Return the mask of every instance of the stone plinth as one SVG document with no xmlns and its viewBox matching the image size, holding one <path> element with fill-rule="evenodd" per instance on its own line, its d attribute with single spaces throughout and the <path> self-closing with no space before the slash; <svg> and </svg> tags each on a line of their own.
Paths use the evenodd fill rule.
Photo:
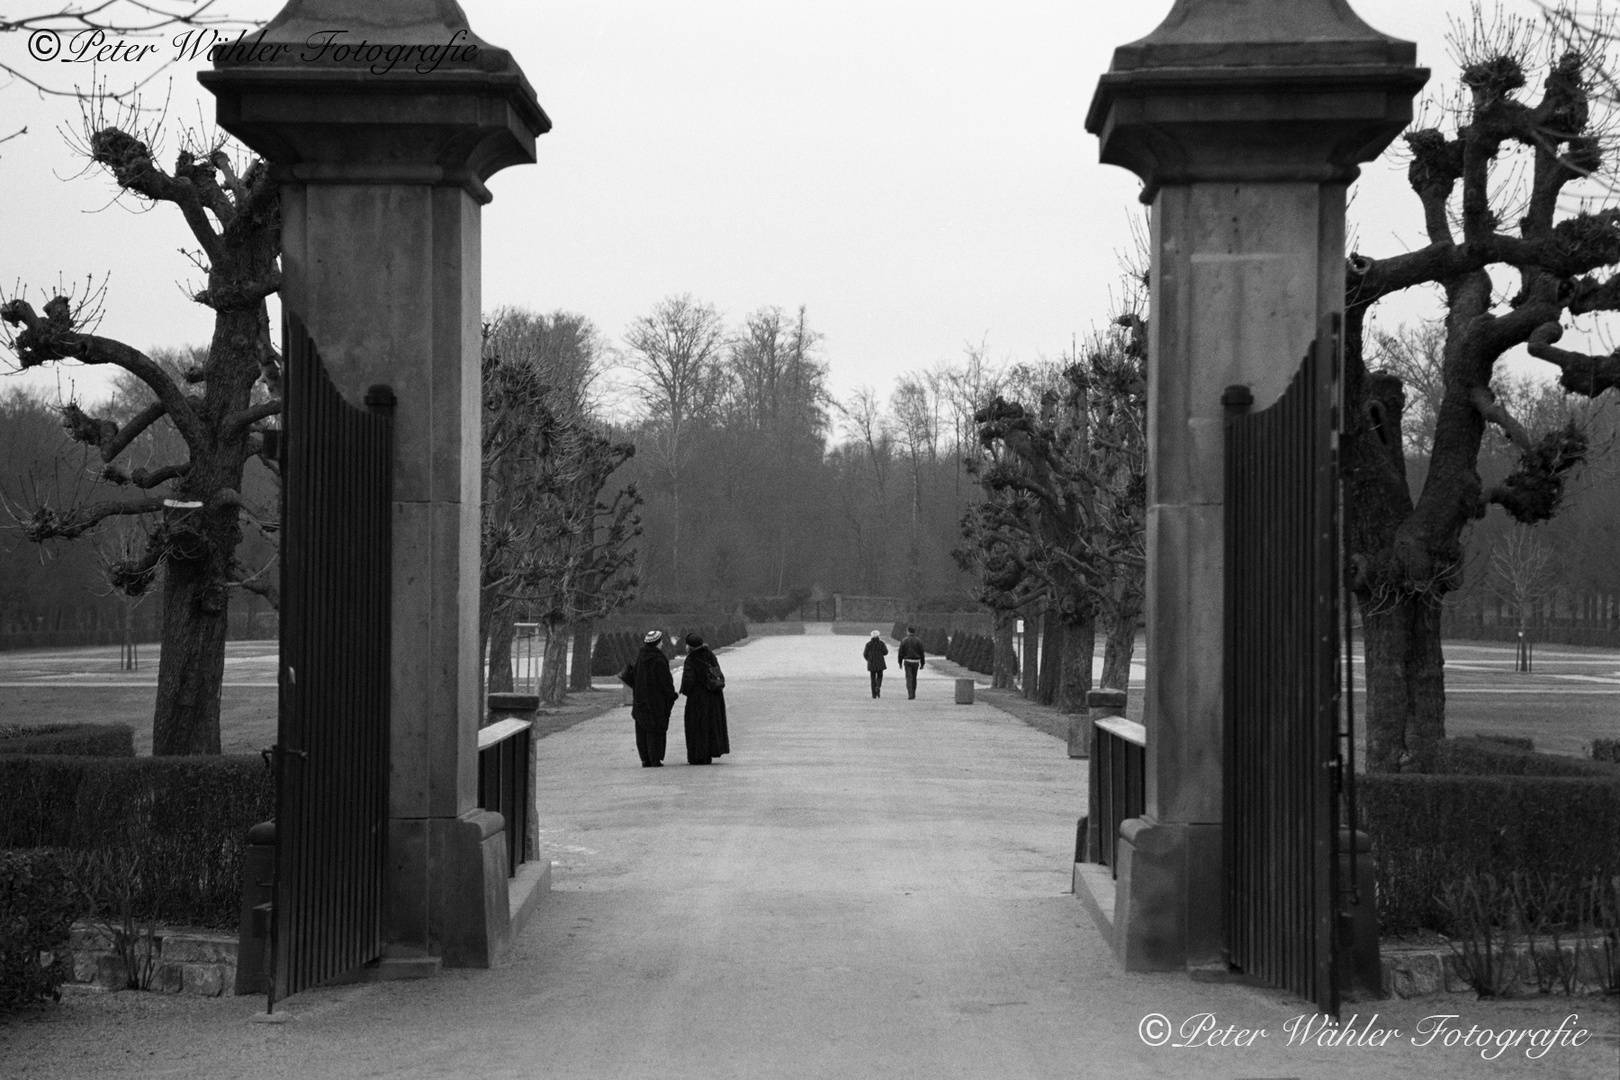
<svg viewBox="0 0 1620 1080">
<path fill-rule="evenodd" d="M 1347 184 L 1410 120 L 1411 100 L 1428 76 L 1415 65 L 1415 47 L 1366 27 L 1342 0 L 1178 0 L 1162 25 L 1146 38 L 1119 48 L 1093 99 L 1086 127 L 1101 139 L 1101 160 L 1138 173 L 1151 209 L 1146 644 L 1149 659 L 1144 704 L 1147 739 L 1146 814 L 1122 829 L 1115 926 L 1116 951 L 1129 969 L 1226 968 L 1220 899 L 1223 743 L 1222 684 L 1224 496 L 1223 389 L 1248 384 L 1260 410 L 1280 397 L 1325 317 L 1344 308 L 1344 215 Z"/>
<path fill-rule="evenodd" d="M 251 57 L 223 56 L 199 79 L 217 96 L 219 124 L 267 159 L 281 182 L 283 302 L 308 328 L 337 387 L 355 404 L 374 383 L 389 386 L 397 396 L 394 484 L 389 882 L 383 936 L 392 951 L 439 957 L 448 965 L 489 965 L 505 949 L 509 923 L 502 820 L 477 808 L 476 735 L 481 717 L 477 624 L 480 553 L 480 211 L 490 197 L 484 181 L 499 168 L 534 161 L 534 140 L 551 126 L 514 59 L 473 35 L 455 2 L 418 0 L 381 5 L 355 0 L 292 0 L 257 38 Z M 319 34 L 336 27 L 384 52 L 320 48 Z"/>
</svg>

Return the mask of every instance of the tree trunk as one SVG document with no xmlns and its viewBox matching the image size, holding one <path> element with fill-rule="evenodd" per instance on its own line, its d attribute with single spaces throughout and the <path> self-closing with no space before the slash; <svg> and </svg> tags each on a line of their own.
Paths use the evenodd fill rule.
<svg viewBox="0 0 1620 1080">
<path fill-rule="evenodd" d="M 566 696 L 568 655 L 573 641 L 565 623 L 546 621 L 546 638 L 539 690 L 539 697 L 542 704 L 555 706 L 564 704 Z"/>
<path fill-rule="evenodd" d="M 1140 620 L 1140 616 L 1123 616 L 1110 620 L 1106 636 L 1101 684 L 1102 688 L 1127 690 L 1129 685 L 1131 659 L 1134 651 L 1134 640 Z"/>
<path fill-rule="evenodd" d="M 593 642 L 593 625 L 589 620 L 575 624 L 573 631 L 572 657 L 568 687 L 569 691 L 588 691 L 592 688 L 591 677 L 591 650 Z"/>
<path fill-rule="evenodd" d="M 1004 609 L 995 609 L 993 616 L 993 658 L 992 689 L 1009 689 L 1015 686 L 1015 675 L 1017 667 L 1017 657 L 1013 645 L 1015 613 Z"/>
<path fill-rule="evenodd" d="M 1042 624 L 1041 662 L 1037 696 L 1038 704 L 1051 705 L 1056 703 L 1060 684 L 1063 656 L 1064 627 L 1055 611 L 1043 613 Z"/>
<path fill-rule="evenodd" d="M 209 561 L 172 558 L 167 562 L 163 591 L 164 616 L 153 729 L 153 755 L 158 756 L 217 754 L 221 752 L 219 720 L 228 620 L 228 591 L 216 579 Z"/>
<path fill-rule="evenodd" d="M 1437 741 L 1444 737 L 1443 655 L 1440 628 L 1441 606 L 1410 597 L 1371 612 L 1362 607 L 1365 642 L 1367 769 L 1372 772 L 1426 772 L 1432 770 Z"/>
<path fill-rule="evenodd" d="M 498 611 L 493 619 L 489 634 L 488 671 L 486 694 L 509 692 L 513 691 L 512 650 L 515 633 L 514 624 L 508 611 Z"/>
<path fill-rule="evenodd" d="M 1083 623 L 1063 625 L 1061 639 L 1061 658 L 1057 704 L 1061 713 L 1068 714 L 1082 714 L 1087 712 L 1086 695 L 1091 688 L 1096 633 L 1094 619 Z"/>
</svg>

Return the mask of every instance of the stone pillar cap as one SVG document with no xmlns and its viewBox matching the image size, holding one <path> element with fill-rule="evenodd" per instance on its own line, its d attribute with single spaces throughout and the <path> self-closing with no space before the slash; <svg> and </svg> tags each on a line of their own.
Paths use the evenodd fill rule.
<svg viewBox="0 0 1620 1080">
<path fill-rule="evenodd" d="M 1101 77 L 1086 120 L 1086 129 L 1101 138 L 1101 161 L 1130 169 L 1144 179 L 1143 201 L 1151 201 L 1160 185 L 1207 181 L 1351 180 L 1362 162 L 1374 159 L 1411 119 L 1411 99 L 1428 79 L 1428 70 L 1416 67 L 1416 45 L 1380 33 L 1363 22 L 1343 0 L 1177 0 L 1163 23 L 1148 36 L 1116 49 L 1111 70 Z"/>
<path fill-rule="evenodd" d="M 221 41 L 210 53 L 215 69 L 199 73 L 199 81 L 216 96 L 218 124 L 268 160 L 285 179 L 310 183 L 419 183 L 463 186 L 482 203 L 490 199 L 484 180 L 503 167 L 536 161 L 534 139 L 552 126 L 513 55 L 474 35 L 457 0 L 291 0 L 268 25 L 235 41 Z"/>
</svg>

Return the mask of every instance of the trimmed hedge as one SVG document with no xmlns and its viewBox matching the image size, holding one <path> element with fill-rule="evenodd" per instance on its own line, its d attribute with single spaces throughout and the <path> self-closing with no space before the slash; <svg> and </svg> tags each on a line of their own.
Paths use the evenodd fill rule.
<svg viewBox="0 0 1620 1080">
<path fill-rule="evenodd" d="M 1515 873 L 1583 878 L 1620 873 L 1620 781 L 1592 776 L 1553 776 L 1499 771 L 1493 775 L 1371 773 L 1357 778 L 1360 825 L 1369 835 L 1375 855 L 1379 920 L 1385 934 L 1403 934 L 1422 928 L 1452 933 L 1451 919 L 1439 899 L 1446 885 L 1485 870 L 1503 878 Z"/>
<path fill-rule="evenodd" d="M 1601 739 L 1594 739 L 1591 745 L 1591 759 L 1598 761 L 1620 764 L 1620 739 Z"/>
<path fill-rule="evenodd" d="M 172 924 L 234 929 L 239 917 L 242 863 L 249 827 L 275 816 L 274 780 L 258 755 L 134 758 L 40 756 L 0 756 L 0 848 L 55 848 L 69 851 L 82 887 L 100 907 L 111 910 L 126 887 L 135 918 Z"/>
<path fill-rule="evenodd" d="M 46 851 L 0 851 L 0 1012 L 43 999 L 60 1000 L 60 985 L 68 979 L 67 950 L 72 922 L 81 912 L 77 894 L 58 854 Z"/>
<path fill-rule="evenodd" d="M 133 732 L 130 726 L 122 723 L 96 724 L 54 723 L 36 726 L 0 725 L 0 755 L 39 754 L 110 757 L 130 757 L 134 755 Z"/>
<path fill-rule="evenodd" d="M 1494 775 L 1609 778 L 1620 782 L 1620 766 L 1571 756 L 1537 753 L 1520 743 L 1510 743 L 1502 737 L 1479 736 L 1443 739 L 1437 745 L 1434 773 L 1456 775 Z"/>
</svg>

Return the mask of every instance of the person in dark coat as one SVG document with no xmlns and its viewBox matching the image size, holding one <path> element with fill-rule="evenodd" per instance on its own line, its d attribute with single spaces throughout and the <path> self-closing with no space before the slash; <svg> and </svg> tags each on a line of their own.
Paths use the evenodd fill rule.
<svg viewBox="0 0 1620 1080">
<path fill-rule="evenodd" d="M 870 675 L 872 696 L 875 700 L 881 696 L 881 685 L 886 664 L 885 658 L 889 650 L 881 639 L 881 631 L 873 631 L 863 653 Z"/>
<path fill-rule="evenodd" d="M 905 674 L 906 685 L 909 699 L 915 699 L 918 673 L 925 664 L 925 654 L 921 640 L 916 634 L 915 627 L 907 626 L 907 635 L 900 643 L 897 653 L 897 657 L 901 664 Z"/>
<path fill-rule="evenodd" d="M 689 649 L 684 663 L 680 691 L 687 698 L 684 715 L 688 762 L 693 765 L 710 764 L 712 760 L 729 752 L 729 741 L 724 694 L 724 680 L 716 656 L 697 633 L 689 633 L 685 639 Z"/>
<path fill-rule="evenodd" d="M 633 691 L 632 714 L 635 723 L 636 743 L 643 767 L 661 767 L 666 749 L 667 731 L 671 712 L 678 695 L 675 689 L 669 663 L 660 646 L 662 631 L 652 630 L 645 635 L 643 645 L 634 662 L 625 668 L 620 677 Z"/>
</svg>

